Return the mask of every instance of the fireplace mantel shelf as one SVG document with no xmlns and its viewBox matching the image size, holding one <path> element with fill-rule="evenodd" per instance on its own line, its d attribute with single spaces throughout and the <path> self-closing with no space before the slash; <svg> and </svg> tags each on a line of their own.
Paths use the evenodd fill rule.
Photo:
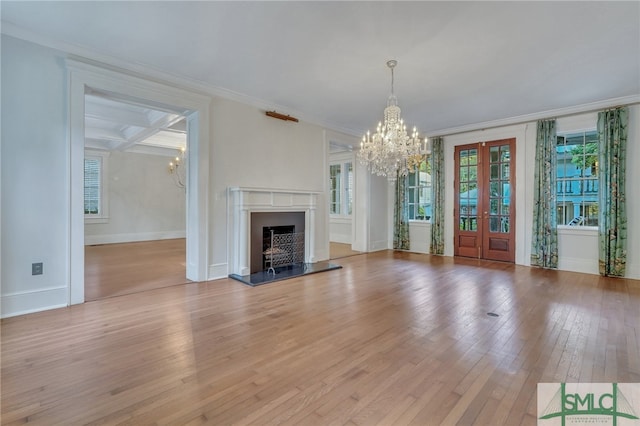
<svg viewBox="0 0 640 426">
<path fill-rule="evenodd" d="M 296 194 L 320 194 L 324 191 L 305 190 L 285 189 L 254 188 L 256 187 L 230 187 L 228 191 L 237 192 L 244 192 L 267 193 L 273 193 Z"/>
</svg>

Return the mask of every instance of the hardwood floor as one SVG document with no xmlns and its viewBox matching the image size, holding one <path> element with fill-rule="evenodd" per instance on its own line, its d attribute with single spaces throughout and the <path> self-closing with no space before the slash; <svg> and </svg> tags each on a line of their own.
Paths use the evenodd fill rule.
<svg viewBox="0 0 640 426">
<path fill-rule="evenodd" d="M 2 320 L 2 425 L 26 423 L 41 425 L 120 424 L 223 425 L 231 424 L 466 425 L 535 425 L 537 382 L 640 382 L 640 281 L 522 267 L 503 263 L 385 251 L 340 259 L 343 269 L 252 287 L 228 279 L 180 285 L 101 300 L 56 310 Z"/>
<path fill-rule="evenodd" d="M 337 259 L 350 256 L 362 254 L 362 252 L 351 250 L 352 244 L 347 244 L 334 242 L 330 242 L 330 259 Z"/>
<path fill-rule="evenodd" d="M 175 239 L 89 246 L 85 246 L 85 300 L 89 301 L 159 288 L 189 282 L 186 278 L 186 238 Z"/>
</svg>

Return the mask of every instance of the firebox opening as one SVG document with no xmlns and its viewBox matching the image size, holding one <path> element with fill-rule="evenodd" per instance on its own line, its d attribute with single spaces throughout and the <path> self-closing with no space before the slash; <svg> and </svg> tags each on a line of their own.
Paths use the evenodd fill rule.
<svg viewBox="0 0 640 426">
<path fill-rule="evenodd" d="M 251 274 L 282 266 L 305 262 L 305 249 L 304 245 L 305 225 L 305 212 L 251 212 L 250 269 Z M 276 246 L 273 253 L 269 252 L 271 245 L 271 231 L 273 231 Z"/>
<path fill-rule="evenodd" d="M 273 260 L 273 256 L 280 257 L 284 252 L 282 248 L 273 246 L 272 237 L 283 234 L 295 234 L 295 225 L 286 225 L 284 226 L 267 226 L 263 227 L 263 242 L 262 246 L 263 270 L 267 270 L 275 266 Z M 273 230 L 273 236 L 271 235 Z"/>
</svg>

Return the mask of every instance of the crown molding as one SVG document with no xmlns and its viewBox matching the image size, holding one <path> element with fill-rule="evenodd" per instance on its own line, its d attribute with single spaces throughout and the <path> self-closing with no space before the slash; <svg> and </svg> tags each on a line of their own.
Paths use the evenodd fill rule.
<svg viewBox="0 0 640 426">
<path fill-rule="evenodd" d="M 59 51 L 69 60 L 81 62 L 101 68 L 120 72 L 141 78 L 204 94 L 234 101 L 263 110 L 276 110 L 285 111 L 290 115 L 298 116 L 303 121 L 308 123 L 356 137 L 360 137 L 362 131 L 352 128 L 335 125 L 324 120 L 286 106 L 275 104 L 264 100 L 192 79 L 165 72 L 147 64 L 125 61 L 109 55 L 100 54 L 75 44 L 53 40 L 36 33 L 3 21 L 0 30 L 2 34 L 17 38 Z M 568 116 L 597 111 L 618 106 L 640 104 L 640 94 L 626 96 L 567 107 L 465 125 L 426 132 L 429 137 L 445 136 L 536 121 L 542 119 Z"/>
<path fill-rule="evenodd" d="M 116 57 L 99 53 L 74 43 L 69 43 L 51 39 L 8 22 L 2 22 L 0 29 L 2 34 L 26 41 L 61 52 L 62 56 L 77 63 L 81 62 L 97 67 L 130 75 L 183 89 L 238 102 L 264 111 L 273 110 L 286 111 L 287 114 L 299 117 L 304 122 L 337 131 L 349 135 L 356 136 L 360 133 L 355 129 L 336 125 L 319 118 L 291 108 L 287 106 L 277 104 L 244 94 L 220 87 L 211 85 L 198 80 L 187 78 L 166 72 L 144 63 L 126 61 Z"/>
<path fill-rule="evenodd" d="M 578 105 L 569 107 L 561 108 L 495 120 L 477 123 L 434 131 L 429 133 L 429 137 L 434 137 L 451 135 L 463 133 L 526 123 L 546 119 L 563 117 L 603 110 L 609 108 L 620 106 L 626 106 L 640 103 L 640 94 L 633 95 L 615 98 Z"/>
</svg>

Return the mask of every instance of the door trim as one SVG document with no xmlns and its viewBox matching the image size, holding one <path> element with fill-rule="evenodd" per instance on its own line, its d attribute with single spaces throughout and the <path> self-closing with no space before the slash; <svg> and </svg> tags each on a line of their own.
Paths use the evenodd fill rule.
<svg viewBox="0 0 640 426">
<path fill-rule="evenodd" d="M 171 86 L 147 80 L 67 58 L 66 63 L 68 72 L 69 92 L 68 104 L 69 112 L 69 132 L 68 136 L 69 168 L 68 183 L 69 193 L 69 264 L 68 268 L 69 304 L 84 303 L 84 230 L 83 195 L 84 167 L 84 107 L 85 93 L 88 88 L 105 92 L 125 98 L 134 98 L 153 104 L 172 106 L 183 110 L 184 115 L 188 116 L 188 142 L 187 160 L 189 165 L 187 199 L 187 278 L 194 281 L 204 281 L 208 279 L 208 248 L 209 244 L 208 219 L 209 165 L 209 130 L 211 98 Z"/>
</svg>

